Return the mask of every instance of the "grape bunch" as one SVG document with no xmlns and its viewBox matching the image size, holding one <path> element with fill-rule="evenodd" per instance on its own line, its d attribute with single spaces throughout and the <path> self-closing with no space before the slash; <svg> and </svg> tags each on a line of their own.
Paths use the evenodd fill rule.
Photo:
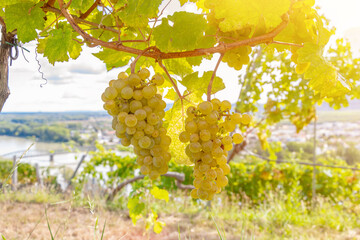
<svg viewBox="0 0 360 240">
<path fill-rule="evenodd" d="M 228 100 L 221 101 L 217 99 L 213 99 L 210 101 L 205 101 L 200 103 L 196 108 L 192 106 L 186 110 L 187 117 L 185 121 L 185 131 L 181 132 L 179 136 L 179 140 L 184 143 L 190 143 L 185 147 L 185 152 L 191 161 L 195 165 L 193 174 L 195 178 L 193 184 L 195 188 L 190 192 L 193 198 L 199 198 L 203 200 L 211 200 L 215 193 L 221 192 L 221 188 L 225 187 L 228 183 L 228 178 L 225 176 L 230 173 L 230 167 L 227 161 L 228 152 L 233 148 L 233 143 L 238 144 L 243 142 L 243 136 L 239 133 L 235 133 L 231 138 L 228 133 L 233 132 L 238 124 L 248 125 L 251 120 L 251 116 L 247 114 L 230 113 L 231 108 L 231 104 Z"/>
<path fill-rule="evenodd" d="M 101 97 L 104 102 L 104 108 L 113 118 L 112 127 L 116 132 L 116 136 L 120 138 L 122 146 L 127 146 L 132 145 L 134 148 L 134 152 L 137 156 L 137 163 L 141 166 L 140 170 L 142 174 L 147 175 L 153 180 L 164 174 L 168 171 L 168 163 L 171 159 L 171 155 L 168 151 L 171 139 L 167 134 L 167 130 L 163 126 L 163 119 L 165 115 L 165 110 L 166 104 L 161 95 L 157 93 L 157 86 L 164 84 L 164 79 L 161 75 L 156 74 L 150 79 L 150 71 L 144 67 L 137 73 L 131 73 L 129 76 L 124 72 L 119 73 L 117 80 L 111 80 Z"/>
</svg>

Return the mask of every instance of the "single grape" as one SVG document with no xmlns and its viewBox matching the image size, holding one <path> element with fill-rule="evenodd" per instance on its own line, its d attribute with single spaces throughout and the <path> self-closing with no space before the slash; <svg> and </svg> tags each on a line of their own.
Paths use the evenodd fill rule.
<svg viewBox="0 0 360 240">
<path fill-rule="evenodd" d="M 127 73 L 123 72 L 120 72 L 118 75 L 118 79 L 126 79 L 128 77 Z"/>
<path fill-rule="evenodd" d="M 142 89 L 143 97 L 147 99 L 149 99 L 153 97 L 154 95 L 155 97 L 156 92 L 156 88 L 155 88 L 152 86 L 147 86 Z"/>
<path fill-rule="evenodd" d="M 161 86 L 164 82 L 164 78 L 163 76 L 159 74 L 155 74 L 152 80 L 152 82 L 156 84 L 157 86 Z"/>
<path fill-rule="evenodd" d="M 141 102 L 137 100 L 133 100 L 132 102 L 131 100 L 129 107 L 130 107 L 130 111 L 133 113 L 135 113 L 135 111 L 142 108 L 142 104 Z"/>
<path fill-rule="evenodd" d="M 139 101 L 143 99 L 143 97 L 142 90 L 135 90 L 133 93 L 133 97 L 134 99 Z"/>
<path fill-rule="evenodd" d="M 201 141 L 205 142 L 210 140 L 211 138 L 211 134 L 208 130 L 204 129 L 205 130 L 201 130 L 200 133 L 200 137 Z"/>
<path fill-rule="evenodd" d="M 125 121 L 126 126 L 131 127 L 135 127 L 137 123 L 137 118 L 134 116 L 136 115 L 130 114 L 126 116 Z"/>
<path fill-rule="evenodd" d="M 201 144 L 198 142 L 192 142 L 194 143 L 190 143 L 189 148 L 192 153 L 195 153 L 200 151 L 201 149 Z"/>
<path fill-rule="evenodd" d="M 104 94 L 106 98 L 111 100 L 116 98 L 118 94 L 117 90 L 113 87 L 108 87 L 107 89 L 106 87 Z"/>
<path fill-rule="evenodd" d="M 225 136 L 222 140 L 222 144 L 226 145 L 231 144 L 232 144 L 232 138 L 229 136 Z"/>
<path fill-rule="evenodd" d="M 199 140 L 200 139 L 198 134 L 197 133 L 193 133 L 192 135 L 191 133 L 189 140 L 190 138 L 190 142 L 198 142 Z"/>
<path fill-rule="evenodd" d="M 141 148 L 145 148 L 145 149 L 149 147 L 151 145 L 151 141 L 150 137 L 146 136 L 144 136 L 140 138 L 139 141 L 139 145 Z"/>
<path fill-rule="evenodd" d="M 150 75 L 150 71 L 148 69 L 144 68 L 143 68 L 138 72 L 138 76 L 143 80 L 146 80 Z"/>
<path fill-rule="evenodd" d="M 196 110 L 196 108 L 192 106 L 191 106 L 187 108 L 186 112 L 187 116 L 191 116 L 194 115 L 194 114 Z"/>
<path fill-rule="evenodd" d="M 140 84 L 141 80 L 141 78 L 136 74 L 132 73 L 128 78 L 128 81 L 129 85 L 134 86 L 136 86 Z"/>
<path fill-rule="evenodd" d="M 222 111 L 229 111 L 231 108 L 231 103 L 229 101 L 225 100 L 221 102 L 221 106 L 220 106 Z"/>
<path fill-rule="evenodd" d="M 128 113 L 124 112 L 120 112 L 117 117 L 118 122 L 125 123 L 125 119 L 128 115 Z"/>
<path fill-rule="evenodd" d="M 189 121 L 191 122 L 186 123 L 185 128 L 187 132 L 191 133 L 195 133 L 197 130 L 197 124 L 193 121 Z"/>
<path fill-rule="evenodd" d="M 192 189 L 190 193 L 190 196 L 194 199 L 200 198 L 199 197 L 197 193 L 197 189 Z"/>
<path fill-rule="evenodd" d="M 198 108 L 202 114 L 207 115 L 211 113 L 213 109 L 213 106 L 211 102 L 205 101 L 206 102 L 201 102 L 198 106 Z"/>
<path fill-rule="evenodd" d="M 251 124 L 250 123 L 252 119 L 251 115 L 247 114 L 243 114 L 241 118 L 241 123 L 245 125 Z"/>
<path fill-rule="evenodd" d="M 125 87 L 121 90 L 121 97 L 125 99 L 129 99 L 132 98 L 133 94 L 133 89 L 131 87 L 127 86 Z"/>
<path fill-rule="evenodd" d="M 242 143 L 244 139 L 242 135 L 239 133 L 235 133 L 232 137 L 232 142 L 233 140 L 234 144 L 238 144 Z"/>
<path fill-rule="evenodd" d="M 141 109 L 137 109 L 134 114 L 138 121 L 144 120 L 145 119 L 147 114 L 145 110 Z"/>
</svg>

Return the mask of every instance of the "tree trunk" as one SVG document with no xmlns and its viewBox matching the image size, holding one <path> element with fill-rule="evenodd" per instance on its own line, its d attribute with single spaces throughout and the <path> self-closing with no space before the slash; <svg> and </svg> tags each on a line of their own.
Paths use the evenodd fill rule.
<svg viewBox="0 0 360 240">
<path fill-rule="evenodd" d="M 6 32 L 6 28 L 3 24 L 1 27 L 1 36 L 0 57 L 0 113 L 10 93 L 9 86 L 8 88 L 9 62 L 10 52 L 11 46 L 5 43 L 5 41 L 12 43 L 13 41 L 14 35 Z"/>
</svg>

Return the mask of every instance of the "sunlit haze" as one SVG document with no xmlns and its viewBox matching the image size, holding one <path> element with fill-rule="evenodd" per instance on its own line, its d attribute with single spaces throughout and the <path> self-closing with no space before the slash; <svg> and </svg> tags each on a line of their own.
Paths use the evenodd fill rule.
<svg viewBox="0 0 360 240">
<path fill-rule="evenodd" d="M 11 63 L 9 77 L 9 85 L 11 93 L 3 109 L 4 112 L 35 112 L 39 111 L 44 112 L 50 111 L 54 112 L 59 111 L 95 111 L 102 110 L 102 103 L 100 96 L 110 80 L 116 76 L 121 69 L 117 69 L 107 72 L 104 64 L 90 53 L 95 52 L 99 49 L 84 49 L 80 57 L 76 60 L 72 60 L 66 63 L 56 63 L 54 67 L 49 62 L 39 54 L 38 59 L 41 65 L 41 70 L 49 81 L 43 87 L 39 87 L 46 82 L 41 79 L 41 75 L 38 71 L 38 64 L 35 58 L 34 47 L 35 49 L 35 42 L 31 42 L 23 47 L 30 49 L 30 53 L 24 52 L 25 55 L 29 62 L 25 60 L 21 53 L 18 59 Z M 353 46 L 354 51 L 358 52 L 360 48 L 360 15 L 358 12 L 360 8 L 360 0 L 320 0 L 316 3 L 322 8 L 321 12 L 331 21 L 331 25 L 337 28 L 336 37 L 348 37 Z M 231 69 L 223 62 L 218 71 L 218 75 L 223 78 L 226 85 L 226 89 L 218 93 L 216 97 L 236 102 L 239 93 L 238 78 L 239 73 Z M 218 57 L 215 55 L 214 61 L 204 61 L 200 67 L 195 69 L 200 71 L 208 71 L 213 69 Z M 177 2 L 168 8 L 168 13 L 179 7 Z M 193 10 L 191 4 L 187 10 Z M 331 37 L 333 42 L 335 37 Z"/>
</svg>

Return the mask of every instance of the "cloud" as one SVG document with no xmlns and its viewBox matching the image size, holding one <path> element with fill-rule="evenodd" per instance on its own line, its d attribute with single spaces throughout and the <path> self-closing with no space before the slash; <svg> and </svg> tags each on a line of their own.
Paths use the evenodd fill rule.
<svg viewBox="0 0 360 240">
<path fill-rule="evenodd" d="M 95 66 L 92 64 L 73 64 L 68 70 L 69 72 L 74 73 L 82 74 L 97 75 L 102 74 L 106 72 L 106 68 L 103 66 L 104 67 Z"/>
<path fill-rule="evenodd" d="M 67 99 L 84 99 L 84 97 L 80 97 L 82 96 L 73 92 L 64 92 L 62 96 L 62 98 Z"/>
</svg>

